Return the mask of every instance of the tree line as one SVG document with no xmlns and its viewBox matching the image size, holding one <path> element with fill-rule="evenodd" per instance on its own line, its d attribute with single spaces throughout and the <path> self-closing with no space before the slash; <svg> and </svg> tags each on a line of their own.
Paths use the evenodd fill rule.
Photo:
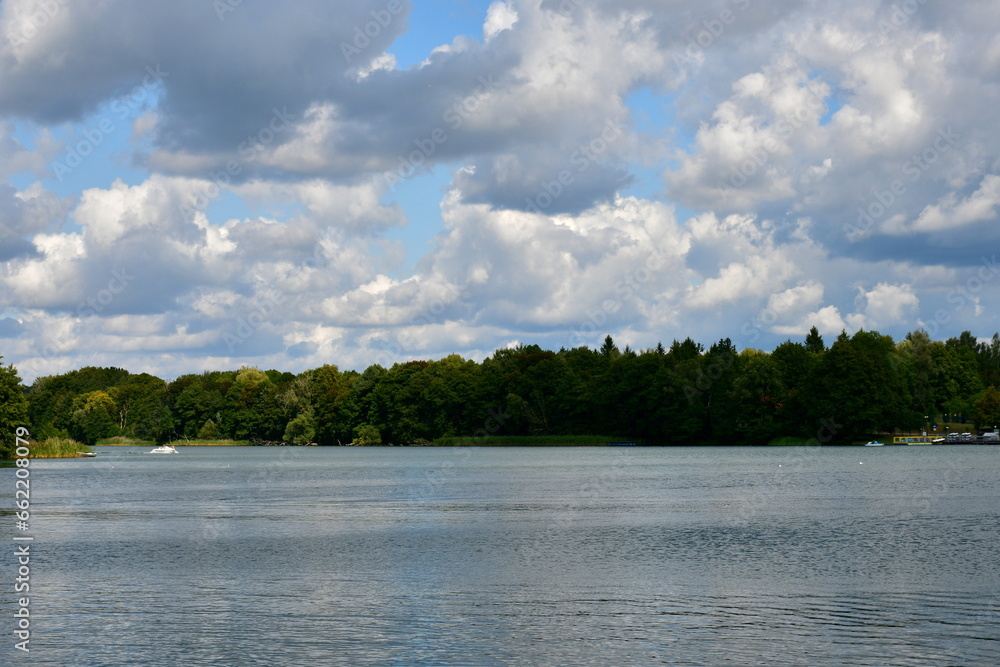
<svg viewBox="0 0 1000 667">
<path fill-rule="evenodd" d="M 39 379 L 23 388 L 12 366 L 0 373 L 0 393 L 7 403 L 5 420 L 27 420 L 36 438 L 71 437 L 86 444 L 117 436 L 160 442 L 189 439 L 278 440 L 298 444 L 414 444 L 451 436 L 599 435 L 658 444 L 765 444 L 781 436 L 816 437 L 831 444 L 855 441 L 876 432 L 918 431 L 934 421 L 992 428 L 1000 422 L 1000 334 L 981 344 L 969 331 L 943 342 L 931 340 L 925 331 L 914 331 L 898 342 L 873 330 L 840 335 L 829 347 L 814 327 L 802 342 L 787 341 L 769 352 L 749 348 L 738 352 L 728 337 L 706 348 L 689 338 L 646 350 L 620 349 L 609 335 L 598 350 L 585 347 L 550 351 L 533 344 L 498 350 L 480 363 L 452 355 L 436 361 L 410 361 L 387 368 L 375 364 L 361 372 L 326 365 L 297 374 L 253 368 L 183 375 L 171 381 L 122 369 L 89 367 Z"/>
</svg>

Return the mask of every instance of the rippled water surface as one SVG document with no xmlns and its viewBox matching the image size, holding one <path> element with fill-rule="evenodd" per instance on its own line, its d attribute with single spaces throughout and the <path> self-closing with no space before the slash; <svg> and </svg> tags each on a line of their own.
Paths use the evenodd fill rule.
<svg viewBox="0 0 1000 667">
<path fill-rule="evenodd" d="M 1000 665 L 1000 447 L 807 448 L 181 448 L 178 455 L 148 455 L 148 448 L 102 447 L 97 458 L 32 463 L 31 654 L 15 652 L 9 631 L 0 657 L 57 665 L 660 665 L 885 665 Z M 16 606 L 10 592 L 0 601 L 7 628 Z M 6 487 L 13 498 L 13 470 L 5 469 Z M 5 562 L 13 562 L 8 537 Z"/>
</svg>

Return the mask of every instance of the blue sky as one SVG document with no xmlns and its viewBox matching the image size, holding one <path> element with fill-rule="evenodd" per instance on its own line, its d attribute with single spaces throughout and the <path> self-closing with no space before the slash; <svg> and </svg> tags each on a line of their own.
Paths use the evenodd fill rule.
<svg viewBox="0 0 1000 667">
<path fill-rule="evenodd" d="M 350 369 L 457 353 L 479 359 L 508 344 L 597 345 L 607 333 L 637 349 L 689 336 L 707 345 L 727 336 L 739 347 L 770 348 L 815 326 L 829 339 L 843 330 L 876 329 L 899 338 L 920 327 L 940 340 L 968 330 L 985 339 L 999 329 L 995 262 L 1000 176 L 993 117 L 1000 75 L 1000 9 L 983 0 L 944 10 L 926 3 L 903 15 L 880 0 L 850 0 L 834 8 L 801 0 L 778 0 L 765 6 L 740 0 L 555 3 L 548 0 L 297 2 L 279 6 L 241 3 L 224 12 L 197 0 L 135 5 L 119 0 L 52 5 L 43 17 L 30 2 L 6 0 L 0 7 L 0 242 L 0 354 L 28 379 L 90 364 L 122 366 L 165 376 L 250 365 L 296 371 L 330 362 Z"/>
<path fill-rule="evenodd" d="M 92 153 L 82 158 L 82 167 L 41 180 L 46 188 L 61 196 L 71 197 L 86 189 L 106 187 L 117 179 L 131 185 L 142 183 L 151 173 L 132 162 L 134 147 L 131 124 L 144 113 L 155 111 L 162 91 L 159 87 L 140 87 L 129 89 L 115 101 L 103 104 L 93 113 L 78 122 L 68 122 L 52 129 L 54 137 L 66 145 L 66 149 L 53 162 L 65 163 L 81 144 L 93 147 Z M 491 2 L 432 0 L 411 6 L 406 29 L 386 52 L 395 56 L 397 68 L 408 69 L 421 65 L 435 48 L 452 43 L 458 35 L 481 41 L 484 20 Z M 460 162 L 437 164 L 429 171 L 422 171 L 389 190 L 382 198 L 385 203 L 397 202 L 403 208 L 409 224 L 387 232 L 385 237 L 403 242 L 410 260 L 393 272 L 397 278 L 414 269 L 415 260 L 427 252 L 434 237 L 443 231 L 438 203 Z M 644 87 L 629 95 L 625 101 L 638 132 L 657 136 L 670 128 L 673 121 L 672 99 Z M 256 205 L 228 192 L 213 200 L 206 212 L 213 221 L 275 215 L 274 206 Z M 652 197 L 662 194 L 661 165 L 636 165 L 632 171 L 635 181 L 622 194 Z M 34 132 L 19 126 L 13 136 L 32 149 Z M 36 180 L 30 173 L 12 175 L 11 184 L 23 188 Z M 691 140 L 689 131 L 678 140 L 681 145 Z M 110 123 L 111 132 L 104 132 L 101 123 Z"/>
<path fill-rule="evenodd" d="M 397 67 L 404 69 L 417 65 L 427 58 L 433 49 L 445 44 L 449 44 L 458 36 L 462 35 L 480 39 L 482 35 L 482 27 L 490 1 L 469 1 L 429 0 L 425 2 L 417 3 L 411 5 L 407 21 L 407 30 L 396 39 L 388 51 L 396 57 Z"/>
</svg>

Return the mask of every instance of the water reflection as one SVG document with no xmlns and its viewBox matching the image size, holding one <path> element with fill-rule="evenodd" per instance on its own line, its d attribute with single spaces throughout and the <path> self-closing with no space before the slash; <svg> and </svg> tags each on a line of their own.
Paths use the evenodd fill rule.
<svg viewBox="0 0 1000 667">
<path fill-rule="evenodd" d="M 39 462 L 33 472 L 38 554 L 34 609 L 41 661 L 53 664 L 805 664 L 995 664 L 1000 591 L 995 565 L 1000 487 L 996 448 L 950 447 L 869 451 L 834 449 L 813 451 L 789 466 L 793 451 L 734 449 L 559 448 L 534 450 L 186 448 L 168 461 L 124 448 L 102 448 L 99 460 Z M 911 500 L 936 484 L 949 469 L 947 491 L 916 508 Z"/>
</svg>

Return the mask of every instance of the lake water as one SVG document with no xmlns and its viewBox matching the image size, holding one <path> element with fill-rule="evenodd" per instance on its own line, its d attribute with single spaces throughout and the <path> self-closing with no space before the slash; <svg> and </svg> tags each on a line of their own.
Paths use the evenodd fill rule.
<svg viewBox="0 0 1000 667">
<path fill-rule="evenodd" d="M 178 455 L 148 455 L 148 448 L 98 447 L 98 459 L 32 461 L 31 654 L 15 651 L 13 633 L 7 631 L 0 661 L 58 665 L 888 665 L 997 665 L 1000 657 L 1000 446 L 857 448 L 181 448 Z M 12 632 L 14 569 L 8 566 L 0 612 Z M 4 469 L 7 496 L 13 496 L 13 469 Z M 8 536 L 4 563 L 14 561 Z"/>
</svg>

